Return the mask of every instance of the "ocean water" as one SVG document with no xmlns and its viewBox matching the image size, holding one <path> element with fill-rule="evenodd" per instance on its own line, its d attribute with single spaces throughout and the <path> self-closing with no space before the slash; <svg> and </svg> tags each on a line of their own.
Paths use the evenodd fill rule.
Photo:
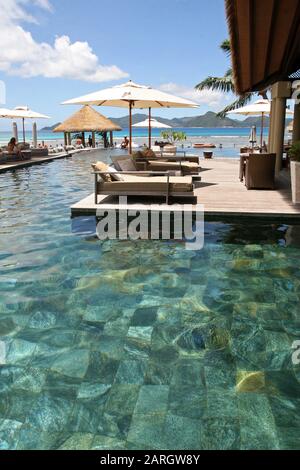
<svg viewBox="0 0 300 470">
<path fill-rule="evenodd" d="M 240 147 L 249 145 L 250 128 L 174 128 L 174 130 L 185 132 L 187 137 L 185 141 L 177 143 L 178 148 L 184 150 L 198 154 L 203 156 L 203 149 L 192 149 L 194 143 L 199 141 L 207 143 L 212 143 L 216 145 L 216 149 L 213 149 L 215 156 L 230 157 L 238 157 Z M 38 142 L 44 141 L 49 145 L 58 145 L 64 143 L 63 134 L 58 134 L 51 132 L 38 132 Z M 133 141 L 138 145 L 148 145 L 148 130 L 133 128 Z M 124 129 L 119 132 L 114 132 L 114 143 L 118 144 L 124 137 L 129 135 L 128 129 Z M 7 144 L 12 135 L 8 132 L 0 132 L 0 145 Z M 152 129 L 152 144 L 157 140 L 161 140 L 161 130 L 157 129 Z M 31 132 L 26 132 L 27 139 L 30 143 L 32 139 Z M 267 140 L 268 133 L 268 129 L 265 129 L 264 140 Z M 258 127 L 257 131 L 258 141 L 260 138 L 260 130 Z M 89 137 L 87 132 L 86 137 Z"/>
<path fill-rule="evenodd" d="M 300 366 L 292 362 L 293 342 L 300 339 L 299 303 L 300 299 L 300 227 L 296 225 L 244 222 L 238 223 L 210 222 L 205 224 L 205 245 L 202 251 L 185 251 L 184 244 L 173 241 L 128 241 L 100 242 L 95 235 L 95 219 L 91 217 L 70 218 L 70 205 L 89 194 L 94 186 L 89 164 L 96 157 L 80 154 L 75 157 L 0 175 L 0 449 L 300 449 Z M 107 152 L 99 151 L 98 159 L 107 160 Z"/>
<path fill-rule="evenodd" d="M 172 130 L 185 132 L 188 139 L 191 137 L 212 137 L 210 138 L 219 137 L 229 138 L 240 137 L 244 137 L 248 138 L 250 134 L 250 128 L 173 128 Z M 50 141 L 63 140 L 63 133 L 43 132 L 38 132 L 38 141 Z M 138 138 L 148 138 L 148 129 L 143 129 L 133 128 L 133 137 Z M 119 139 L 129 135 L 129 130 L 125 127 L 122 131 L 114 132 L 114 138 L 118 140 Z M 12 136 L 11 132 L 0 132 L 0 142 L 7 142 Z M 152 138 L 161 138 L 161 129 L 152 129 Z M 32 140 L 32 134 L 31 130 L 26 132 L 27 139 Z M 266 139 L 268 133 L 268 129 L 264 129 L 264 135 Z M 257 128 L 257 136 L 260 136 L 260 128 Z"/>
</svg>

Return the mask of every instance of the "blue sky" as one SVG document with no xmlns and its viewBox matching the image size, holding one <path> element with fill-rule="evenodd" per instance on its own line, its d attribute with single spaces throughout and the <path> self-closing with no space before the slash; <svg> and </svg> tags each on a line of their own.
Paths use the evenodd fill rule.
<svg viewBox="0 0 300 470">
<path fill-rule="evenodd" d="M 115 0 L 111 2 L 100 0 L 0 0 L 0 39 L 2 46 L 0 53 L 0 78 L 6 85 L 6 107 L 12 108 L 18 105 L 29 105 L 32 109 L 50 115 L 49 125 L 62 120 L 78 108 L 60 105 L 61 101 L 121 83 L 129 79 L 196 100 L 201 104 L 198 110 L 162 110 L 155 114 L 167 117 L 202 114 L 208 110 L 218 110 L 228 103 L 229 98 L 219 93 L 204 93 L 196 95 L 193 89 L 196 83 L 209 75 L 222 75 L 229 66 L 229 60 L 219 48 L 219 43 L 228 36 L 225 19 L 224 0 L 136 0 Z M 107 116 L 120 116 L 125 114 L 124 109 L 102 107 L 98 110 Z M 0 130 L 10 129 L 10 121 L 0 120 Z"/>
</svg>

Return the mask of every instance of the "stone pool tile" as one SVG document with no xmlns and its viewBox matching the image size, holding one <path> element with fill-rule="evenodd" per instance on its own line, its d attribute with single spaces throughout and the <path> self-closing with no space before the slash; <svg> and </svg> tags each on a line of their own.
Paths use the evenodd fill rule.
<svg viewBox="0 0 300 470">
<path fill-rule="evenodd" d="M 147 448 L 160 449 L 164 449 L 164 436 L 165 428 L 164 430 L 165 418 L 166 417 L 165 413 L 153 413 L 151 414 L 134 414 L 132 418 L 127 438 L 129 442 L 144 446 Z"/>
<path fill-rule="evenodd" d="M 0 419 L 0 450 L 15 450 L 17 446 L 18 436 L 23 423 L 19 421 L 10 419 Z"/>
<path fill-rule="evenodd" d="M 140 342 L 150 343 L 153 330 L 153 326 L 130 326 L 128 330 L 127 337 L 134 339 L 142 341 Z"/>
<path fill-rule="evenodd" d="M 265 358 L 265 362 L 264 367 L 265 371 L 273 371 L 288 370 L 292 370 L 293 368 L 293 364 L 291 358 L 291 348 L 281 351 L 270 351 L 266 353 Z"/>
<path fill-rule="evenodd" d="M 52 397 L 50 394 L 43 393 L 39 398 L 34 400 L 31 408 L 26 417 L 26 424 L 31 426 L 38 430 L 48 432 L 58 432 L 63 431 L 69 418 L 74 406 L 74 402 L 61 398 Z"/>
<path fill-rule="evenodd" d="M 138 399 L 135 408 L 134 413 L 137 414 L 159 413 L 163 413 L 167 411 L 168 403 L 169 387 L 164 385 L 145 385 L 140 388 Z"/>
<path fill-rule="evenodd" d="M 111 387 L 111 386 L 107 384 L 88 382 L 82 382 L 79 388 L 77 398 L 82 400 L 87 399 L 96 399 L 100 397 L 105 396 L 109 391 Z"/>
<path fill-rule="evenodd" d="M 85 400 L 80 400 L 76 402 L 67 423 L 66 422 L 65 428 L 69 433 L 78 432 L 97 434 L 99 426 L 104 410 L 105 403 L 98 402 L 98 401 L 94 399 L 89 401 Z"/>
<path fill-rule="evenodd" d="M 169 413 L 171 414 L 167 414 L 164 425 L 163 436 L 161 443 L 161 448 L 165 449 L 184 450 L 202 449 L 201 438 L 201 421 L 197 419 L 192 419 L 176 415 Z"/>
<path fill-rule="evenodd" d="M 85 381 L 97 381 L 104 384 L 109 384 L 113 383 L 119 366 L 119 360 L 109 357 L 106 354 L 99 351 L 90 351 L 89 365 L 87 371 L 84 378 Z"/>
<path fill-rule="evenodd" d="M 33 357 L 31 363 L 30 362 L 31 367 L 36 367 L 42 369 L 50 369 L 50 368 L 54 361 L 58 358 L 62 351 L 62 349 L 46 345 L 47 344 L 38 344 Z"/>
<path fill-rule="evenodd" d="M 5 316 L 5 314 L 2 314 L 0 320 L 0 337 L 2 340 L 9 335 L 12 336 L 16 334 L 20 329 L 20 325 L 19 327 L 14 321 L 14 319 L 10 316 Z"/>
<path fill-rule="evenodd" d="M 279 442 L 279 446 L 280 450 L 295 450 L 299 451 L 300 446 L 300 442 L 299 427 L 277 427 L 277 433 Z"/>
<path fill-rule="evenodd" d="M 83 317 L 85 321 L 90 322 L 98 322 L 104 324 L 111 321 L 118 319 L 122 316 L 122 310 L 117 306 L 113 309 L 111 305 L 96 305 L 98 306 L 91 305 L 87 305 Z"/>
<path fill-rule="evenodd" d="M 266 351 L 279 351 L 290 350 L 291 346 L 291 342 L 288 336 L 285 332 L 276 331 L 264 330 L 264 333 L 266 341 Z"/>
<path fill-rule="evenodd" d="M 97 343 L 97 344 L 92 345 L 91 349 L 96 351 L 100 351 L 104 355 L 111 359 L 119 360 L 123 357 L 124 353 L 124 348 L 125 338 L 122 338 L 114 336 L 102 335 Z"/>
<path fill-rule="evenodd" d="M 236 357 L 236 364 L 238 369 L 251 371 L 256 370 L 265 370 L 268 366 L 268 354 L 265 352 L 249 352 L 241 351 L 240 355 L 238 349 L 232 352 Z"/>
<path fill-rule="evenodd" d="M 240 416 L 241 436 L 241 449 L 246 450 L 272 450 L 279 449 L 279 445 L 274 416 L 271 407 L 267 398 L 264 394 L 250 392 L 248 393 L 240 393 L 238 399 Z"/>
<path fill-rule="evenodd" d="M 40 395 L 38 394 L 34 394 L 29 391 L 24 391 L 10 391 L 9 396 L 7 400 L 4 399 L 4 405 L 7 409 L 6 416 L 7 418 L 23 422 L 27 422 L 26 421 Z"/>
<path fill-rule="evenodd" d="M 90 448 L 92 450 L 124 450 L 126 447 L 126 442 L 123 440 L 103 435 L 95 435 L 93 439 L 92 444 Z"/>
<path fill-rule="evenodd" d="M 204 373 L 203 361 L 198 359 L 180 359 L 175 366 L 174 371 L 171 382 L 172 385 L 177 384 L 204 385 L 205 382 Z"/>
<path fill-rule="evenodd" d="M 71 377 L 58 373 L 54 371 L 49 371 L 46 377 L 46 381 L 42 390 L 56 397 L 60 397 L 69 400 L 74 400 L 76 399 L 81 380 L 80 378 L 75 378 Z"/>
<path fill-rule="evenodd" d="M 147 366 L 148 361 L 144 359 L 137 360 L 127 360 L 121 361 L 115 378 L 115 384 L 143 384 Z"/>
<path fill-rule="evenodd" d="M 89 355 L 90 353 L 88 349 L 75 349 L 61 353 L 54 361 L 51 366 L 51 370 L 60 373 L 69 377 L 80 378 L 84 377 L 88 368 L 89 362 Z"/>
<path fill-rule="evenodd" d="M 107 402 L 105 406 L 105 413 L 106 413 L 112 416 L 132 415 L 137 402 L 140 386 L 132 384 L 113 384 L 109 393 Z"/>
<path fill-rule="evenodd" d="M 126 440 L 129 430 L 132 418 L 132 414 L 126 414 L 122 413 L 113 415 L 109 414 L 104 411 L 104 413 L 101 412 L 101 415 L 99 421 L 98 427 L 96 433 L 97 434 L 105 435 L 119 440 Z"/>
<path fill-rule="evenodd" d="M 230 417 L 222 417 L 219 416 L 215 417 L 207 417 L 202 420 L 201 425 L 201 449 L 210 450 L 236 450 L 240 449 L 240 424 L 238 418 Z"/>
<path fill-rule="evenodd" d="M 25 365 L 29 365 L 37 348 L 37 344 L 32 342 L 21 339 L 12 339 L 9 344 L 6 354 L 6 359 L 5 357 L 6 364 L 10 364 L 14 365 L 16 364 Z"/>
<path fill-rule="evenodd" d="M 209 390 L 207 394 L 207 406 L 205 410 L 204 416 L 207 418 L 232 418 L 236 419 L 239 415 L 238 403 L 237 396 L 234 390 L 225 390 L 221 388 Z"/>
<path fill-rule="evenodd" d="M 204 414 L 206 410 L 207 404 L 207 397 L 206 390 L 200 385 L 188 385 L 173 385 L 170 387 L 168 408 L 170 413 L 179 416 L 186 417 L 194 419 L 200 419 Z"/>
<path fill-rule="evenodd" d="M 106 335 L 111 336 L 116 336 L 121 337 L 126 336 L 128 331 L 130 320 L 129 318 L 127 318 L 121 317 L 113 321 L 107 322 L 104 327 L 103 333 Z"/>
<path fill-rule="evenodd" d="M 172 367 L 172 363 L 166 362 L 167 363 L 162 362 L 160 363 L 156 361 L 149 360 L 146 371 L 144 379 L 144 384 L 149 385 L 170 385 L 173 373 Z"/>
<path fill-rule="evenodd" d="M 221 368 L 209 366 L 204 366 L 205 382 L 208 390 L 218 388 L 224 388 L 225 390 L 229 390 L 234 388 L 236 381 L 236 369 L 227 367 L 225 368 Z"/>
<path fill-rule="evenodd" d="M 148 359 L 151 351 L 151 344 L 149 340 L 141 337 L 139 338 L 135 336 L 127 336 L 124 346 L 124 353 L 123 360 L 144 360 Z M 142 327 L 130 327 L 138 330 L 140 328 L 144 328 Z M 137 330 L 134 334 L 138 334 Z M 145 328 L 153 328 L 151 327 L 144 327 Z M 132 334 L 132 331 L 129 333 Z"/>
<path fill-rule="evenodd" d="M 300 428 L 300 398 L 289 398 L 285 396 L 279 395 L 268 396 L 269 401 L 275 420 L 276 426 L 286 428 Z"/>
<path fill-rule="evenodd" d="M 75 342 L 76 347 L 80 349 L 96 349 L 101 340 L 102 334 L 103 336 L 104 325 L 102 324 L 86 322 L 81 322 L 77 329 L 76 337 Z"/>
<path fill-rule="evenodd" d="M 30 367 L 25 368 L 15 375 L 12 385 L 12 390 L 22 390 L 29 391 L 33 393 L 37 393 L 41 392 L 44 386 L 46 379 L 46 372 L 38 368 Z"/>
<path fill-rule="evenodd" d="M 24 425 L 20 430 L 16 444 L 16 450 L 57 450 L 60 446 L 66 439 L 67 432 L 45 432 L 32 426 L 28 425 Z"/>
<path fill-rule="evenodd" d="M 136 309 L 131 319 L 131 326 L 151 326 L 155 323 L 157 316 L 157 307 L 141 307 L 137 309 Z"/>
<path fill-rule="evenodd" d="M 59 450 L 90 450 L 92 446 L 92 442 L 94 438 L 94 434 L 84 433 L 75 433 L 65 441 L 58 449 Z"/>
<path fill-rule="evenodd" d="M 266 375 L 266 385 L 268 393 L 273 395 L 277 395 L 279 394 L 288 398 L 298 399 L 300 394 L 300 384 L 295 375 L 294 371 L 286 369 L 287 370 L 273 371 L 267 371 L 265 375 Z"/>
</svg>

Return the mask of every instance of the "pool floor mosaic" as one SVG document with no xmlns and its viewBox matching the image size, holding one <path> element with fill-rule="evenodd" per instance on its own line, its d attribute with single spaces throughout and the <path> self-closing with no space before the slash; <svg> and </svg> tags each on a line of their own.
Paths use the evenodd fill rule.
<svg viewBox="0 0 300 470">
<path fill-rule="evenodd" d="M 300 366 L 292 363 L 292 343 L 300 338 L 300 301 L 299 227 L 206 223 L 205 248 L 200 251 L 187 251 L 181 242 L 142 241 L 100 242 L 94 235 L 94 220 L 85 218 L 69 221 L 68 205 L 88 191 L 89 161 L 79 156 L 71 162 L 62 161 L 10 175 L 0 176 L 0 336 L 3 358 L 0 367 L 0 449 L 300 449 Z M 17 196 L 22 190 L 24 197 L 17 201 Z M 36 199 L 39 190 L 44 197 Z"/>
</svg>

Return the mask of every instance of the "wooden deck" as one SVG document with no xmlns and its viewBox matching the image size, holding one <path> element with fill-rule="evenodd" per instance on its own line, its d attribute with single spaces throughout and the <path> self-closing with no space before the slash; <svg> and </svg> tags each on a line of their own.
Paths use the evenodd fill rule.
<svg viewBox="0 0 300 470">
<path fill-rule="evenodd" d="M 225 159 L 201 160 L 201 174 L 202 180 L 195 192 L 197 199 L 197 203 L 204 205 L 205 216 L 232 217 L 261 217 L 278 218 L 282 220 L 300 218 L 300 207 L 292 204 L 289 176 L 288 171 L 283 171 L 278 180 L 277 185 L 275 190 L 247 190 L 243 183 L 239 182 L 239 161 L 235 159 Z M 99 199 L 102 203 L 95 206 L 93 193 L 71 207 L 71 216 L 90 215 L 96 215 L 97 209 L 104 209 L 119 208 L 117 199 L 105 196 Z M 150 208 L 151 201 L 142 204 L 135 198 L 129 198 L 126 207 L 122 205 L 122 209 L 130 209 L 138 207 L 145 210 Z M 160 210 L 169 209 L 165 204 L 160 204 Z M 195 211 L 198 209 L 194 206 Z"/>
</svg>

